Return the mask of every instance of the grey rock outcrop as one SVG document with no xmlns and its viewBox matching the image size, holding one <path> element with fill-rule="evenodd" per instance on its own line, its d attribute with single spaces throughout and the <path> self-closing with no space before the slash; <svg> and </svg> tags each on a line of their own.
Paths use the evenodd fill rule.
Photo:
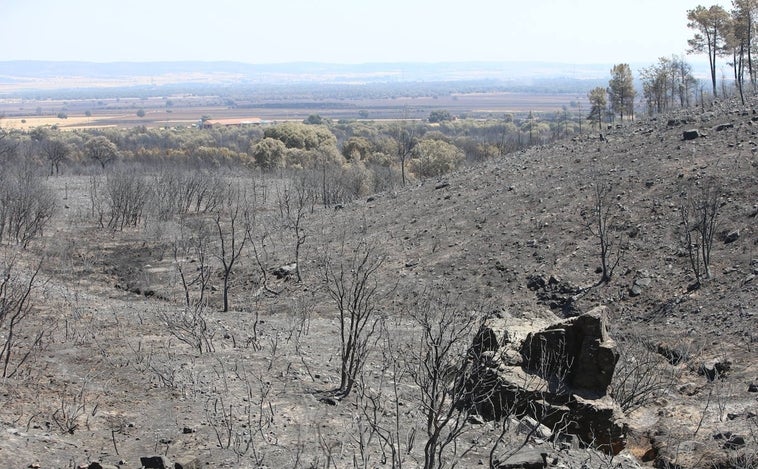
<svg viewBox="0 0 758 469">
<path fill-rule="evenodd" d="M 560 378 L 563 383 L 574 389 L 580 389 L 594 396 L 604 396 L 610 384 L 615 366 L 619 358 L 615 343 L 609 338 L 606 325 L 607 317 L 605 308 L 596 308 L 587 313 L 550 326 L 544 330 L 529 334 L 523 342 L 520 350 L 528 369 Z"/>
<path fill-rule="evenodd" d="M 616 454 L 624 448 L 627 429 L 625 417 L 619 406 L 607 393 L 618 357 L 615 343 L 607 334 L 607 311 L 605 307 L 598 307 L 584 314 L 546 326 L 542 321 L 528 323 L 507 317 L 489 318 L 480 329 L 472 347 L 476 370 L 470 382 L 471 404 L 484 419 L 499 419 L 509 415 L 530 416 L 556 433 L 568 433 L 576 435 L 582 443 Z"/>
</svg>

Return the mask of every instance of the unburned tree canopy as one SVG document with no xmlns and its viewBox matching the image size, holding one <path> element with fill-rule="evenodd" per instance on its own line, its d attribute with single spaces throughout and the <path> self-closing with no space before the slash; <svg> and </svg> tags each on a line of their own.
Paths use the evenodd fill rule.
<svg viewBox="0 0 758 469">
<path fill-rule="evenodd" d="M 411 160 L 411 171 L 418 177 L 424 178 L 441 176 L 455 169 L 459 163 L 463 160 L 464 154 L 457 146 L 439 140 L 422 139 L 413 150 L 413 157 Z"/>
<path fill-rule="evenodd" d="M 604 87 L 597 87 L 588 92 L 588 98 L 590 102 L 591 108 L 588 118 L 589 120 L 597 122 L 599 129 L 601 124 L 603 115 L 607 104 L 607 93 Z"/>
<path fill-rule="evenodd" d="M 266 137 L 256 143 L 253 149 L 253 157 L 255 158 L 256 164 L 264 170 L 269 171 L 283 167 L 285 163 L 286 147 L 284 143 L 277 139 Z"/>
<path fill-rule="evenodd" d="M 372 143 L 366 137 L 351 137 L 345 141 L 342 146 L 342 154 L 348 161 L 360 161 L 369 155 L 373 149 Z"/>
<path fill-rule="evenodd" d="M 64 161 L 72 151 L 71 146 L 61 140 L 53 138 L 47 138 L 41 142 L 41 149 L 49 161 L 51 166 L 50 170 L 50 174 L 57 173 L 59 172 L 60 163 Z"/>
<path fill-rule="evenodd" d="M 689 105 L 692 92 L 696 89 L 697 80 L 693 75 L 691 66 L 681 57 L 675 55 L 670 58 L 662 56 L 657 63 L 641 70 L 641 76 L 643 95 L 650 113 L 663 111 L 674 106 L 678 103 L 681 108 Z"/>
<path fill-rule="evenodd" d="M 445 110 L 435 110 L 430 113 L 428 120 L 428 122 L 432 123 L 436 123 L 453 120 L 453 116 L 449 111 Z"/>
<path fill-rule="evenodd" d="M 277 139 L 284 143 L 287 148 L 305 149 L 306 150 L 314 149 L 324 145 L 336 145 L 336 138 L 332 132 L 326 127 L 321 125 L 307 125 L 302 123 L 288 122 L 268 128 L 264 131 L 264 137 Z"/>
<path fill-rule="evenodd" d="M 110 162 L 114 160 L 118 154 L 118 150 L 115 144 L 105 136 L 96 136 L 89 140 L 85 145 L 85 151 L 92 159 L 98 162 L 103 169 Z"/>
<path fill-rule="evenodd" d="M 321 125 L 326 123 L 324 118 L 317 114 L 310 114 L 303 122 L 304 124 L 313 125 Z"/>
<path fill-rule="evenodd" d="M 724 8 L 718 5 L 714 5 L 708 8 L 698 4 L 697 8 L 687 11 L 688 27 L 697 31 L 693 37 L 687 41 L 690 47 L 689 53 L 708 54 L 713 93 L 716 97 L 716 57 L 724 48 L 730 22 L 730 16 Z"/>
<path fill-rule="evenodd" d="M 634 100 L 636 93 L 634 86 L 632 73 L 628 63 L 614 65 L 611 71 L 611 78 L 609 82 L 608 93 L 613 112 L 619 114 L 622 122 L 625 114 L 633 116 L 634 104 Z"/>
</svg>

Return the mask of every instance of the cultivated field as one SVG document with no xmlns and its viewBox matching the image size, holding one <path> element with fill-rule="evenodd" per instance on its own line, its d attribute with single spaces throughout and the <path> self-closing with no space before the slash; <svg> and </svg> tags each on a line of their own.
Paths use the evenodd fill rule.
<svg viewBox="0 0 758 469">
<path fill-rule="evenodd" d="M 130 98 L 87 100 L 68 100 L 0 99 L 0 126 L 11 129 L 28 129 L 40 126 L 57 126 L 62 129 L 147 126 L 152 127 L 195 126 L 204 115 L 216 119 L 257 117 L 267 121 L 303 120 L 314 113 L 335 120 L 344 119 L 426 119 L 433 110 L 448 110 L 451 114 L 479 118 L 502 118 L 503 114 L 548 113 L 560 112 L 573 103 L 584 103 L 584 110 L 588 109 L 585 97 L 572 94 L 490 93 L 472 93 L 441 96 L 365 99 L 315 100 L 304 97 L 294 97 L 288 100 L 265 102 L 248 102 L 243 99 L 237 100 L 233 106 L 223 104 L 229 99 L 216 96 L 172 96 L 146 99 Z M 136 116 L 139 109 L 144 110 L 144 117 Z M 63 112 L 67 118 L 55 117 Z M 570 108 L 571 112 L 581 112 L 576 108 Z"/>
</svg>

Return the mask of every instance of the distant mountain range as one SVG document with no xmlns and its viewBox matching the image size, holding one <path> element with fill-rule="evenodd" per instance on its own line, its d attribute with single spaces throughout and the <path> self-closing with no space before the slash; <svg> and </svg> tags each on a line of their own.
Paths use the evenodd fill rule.
<svg viewBox="0 0 758 469">
<path fill-rule="evenodd" d="M 116 62 L 110 63 L 35 61 L 0 61 L 0 95 L 10 95 L 37 90 L 94 89 L 136 87 L 226 86 L 275 85 L 363 85 L 444 82 L 488 82 L 513 88 L 530 88 L 547 82 L 552 90 L 556 83 L 569 83 L 572 89 L 580 82 L 586 85 L 591 82 L 602 83 L 608 79 L 612 64 L 573 64 L 538 62 L 467 62 L 335 64 L 305 62 L 273 64 L 251 64 L 236 62 Z M 632 70 L 638 70 L 651 64 L 632 64 Z M 697 65 L 695 74 L 702 73 Z"/>
<path fill-rule="evenodd" d="M 331 83 L 349 81 L 439 81 L 467 79 L 501 79 L 505 80 L 531 77 L 550 78 L 562 77 L 571 78 L 597 78 L 608 74 L 612 64 L 581 65 L 535 62 L 472 62 L 334 64 L 305 62 L 273 64 L 249 64 L 237 62 L 116 62 L 110 63 L 27 61 L 0 61 L 0 83 L 7 78 L 31 78 L 36 79 L 74 77 L 103 78 L 108 79 L 143 76 L 192 75 L 204 75 L 235 76 L 247 82 L 265 82 L 288 77 L 297 82 L 322 82 Z"/>
</svg>

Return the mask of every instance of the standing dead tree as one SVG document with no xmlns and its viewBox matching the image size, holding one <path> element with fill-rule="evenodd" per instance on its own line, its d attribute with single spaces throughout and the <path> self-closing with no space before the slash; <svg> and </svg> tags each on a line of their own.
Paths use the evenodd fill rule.
<svg viewBox="0 0 758 469">
<path fill-rule="evenodd" d="M 237 189 L 231 189 L 228 197 L 223 205 L 217 209 L 214 219 L 219 244 L 216 256 L 222 265 L 223 293 L 223 312 L 227 312 L 229 308 L 229 300 L 228 296 L 231 276 L 235 265 L 240 258 L 247 241 L 245 222 L 250 219 L 248 201 L 245 193 Z"/>
<path fill-rule="evenodd" d="M 473 366 L 470 358 L 473 335 L 480 321 L 472 314 L 460 310 L 451 297 L 433 298 L 427 295 L 423 300 L 414 305 L 412 315 L 418 326 L 417 346 L 409 355 L 409 373 L 418 389 L 420 407 L 425 424 L 426 442 L 424 448 L 424 469 L 442 468 L 464 455 L 472 446 L 460 450 L 459 437 L 465 432 L 471 407 L 468 402 L 472 393 L 471 389 Z"/>
<path fill-rule="evenodd" d="M 361 420 L 366 422 L 368 431 L 360 432 L 361 454 L 366 454 L 366 442 L 371 442 L 376 435 L 380 448 L 382 461 L 388 461 L 392 469 L 402 469 L 407 456 L 412 452 L 415 443 L 416 427 L 403 421 L 403 406 L 408 400 L 401 390 L 406 388 L 407 367 L 405 350 L 396 336 L 403 336 L 396 331 L 387 329 L 387 321 L 382 321 L 382 365 L 379 381 L 371 385 L 363 374 L 358 400 L 358 406 L 362 413 Z"/>
<path fill-rule="evenodd" d="M 342 244 L 337 259 L 326 257 L 324 264 L 324 281 L 328 293 L 334 302 L 339 314 L 340 328 L 340 384 L 334 395 L 340 399 L 348 396 L 356 383 L 377 332 L 379 299 L 382 295 L 377 278 L 378 272 L 385 259 L 375 246 L 363 242 L 351 249 Z"/>
<path fill-rule="evenodd" d="M 717 183 L 713 180 L 708 180 L 697 186 L 694 185 L 682 192 L 683 200 L 680 206 L 680 212 L 683 228 L 683 242 L 689 258 L 691 267 L 696 279 L 696 287 L 700 286 L 703 280 L 712 277 L 710 268 L 712 247 L 717 225 L 720 202 L 720 194 Z"/>
<path fill-rule="evenodd" d="M 414 126 L 408 126 L 404 123 L 401 128 L 400 124 L 394 131 L 392 135 L 396 142 L 396 154 L 400 164 L 401 170 L 402 184 L 406 185 L 406 163 L 411 157 L 418 142 L 415 134 L 416 130 Z"/>
<path fill-rule="evenodd" d="M 599 182 L 594 183 L 593 204 L 586 219 L 586 225 L 591 234 L 596 237 L 600 249 L 601 271 L 601 277 L 599 284 L 609 283 L 614 271 L 622 258 L 625 251 L 623 239 L 615 236 L 613 226 L 616 220 L 616 206 L 612 203 L 613 197 L 610 184 Z"/>
<path fill-rule="evenodd" d="M 200 354 L 207 352 L 215 352 L 215 347 L 213 341 L 216 330 L 208 324 L 206 317 L 206 304 L 196 304 L 188 307 L 178 312 L 164 310 L 158 311 L 158 316 L 166 326 L 168 332 L 182 342 L 188 345 L 194 349 Z"/>
<path fill-rule="evenodd" d="M 7 163 L 7 160 L 12 158 L 16 155 L 16 151 L 20 143 L 10 138 L 10 134 L 6 131 L 0 128 L 0 160 L 5 160 Z"/>
<path fill-rule="evenodd" d="M 110 210 L 110 217 L 107 224 L 109 229 L 123 231 L 125 227 L 130 226 L 137 227 L 142 219 L 144 210 L 151 198 L 151 188 L 143 174 L 124 168 L 120 168 L 108 174 L 106 180 L 106 200 Z"/>
<path fill-rule="evenodd" d="M 31 297 L 42 262 L 38 263 L 27 279 L 22 279 L 18 273 L 16 267 L 15 257 L 5 258 L 0 266 L 0 329 L 0 360 L 3 378 L 10 378 L 17 374 L 32 355 L 41 345 L 46 330 L 42 328 L 29 334 L 18 335 L 18 330 L 29 317 L 32 312 Z"/>
<path fill-rule="evenodd" d="M 208 289 L 213 270 L 209 262 L 210 240 L 211 234 L 206 223 L 183 218 L 180 222 L 180 228 L 181 232 L 179 238 L 175 240 L 172 249 L 174 261 L 182 288 L 186 307 L 191 308 L 197 305 L 206 305 L 205 293 Z M 194 296 L 193 291 L 197 292 Z"/>
<path fill-rule="evenodd" d="M 646 344 L 641 338 L 628 333 L 628 335 L 617 337 L 617 342 L 620 352 L 620 357 L 614 371 L 611 393 L 624 411 L 629 413 L 649 403 L 659 396 L 667 392 L 674 386 L 677 376 L 677 370 L 676 365 L 685 360 L 686 356 L 677 356 L 668 351 L 668 358 L 664 358 L 660 352 L 667 353 L 658 345 Z"/>
<path fill-rule="evenodd" d="M 304 221 L 311 194 L 308 189 L 305 177 L 296 179 L 294 178 L 286 183 L 284 187 L 277 193 L 277 199 L 280 216 L 286 228 L 291 229 L 295 239 L 294 248 L 294 260 L 297 282 L 301 282 L 302 278 L 300 260 L 300 251 L 306 240 L 306 236 L 304 228 Z"/>
<path fill-rule="evenodd" d="M 26 248 L 33 238 L 41 235 L 43 230 L 54 214 L 56 203 L 55 195 L 35 173 L 33 167 L 25 165 L 24 166 L 3 168 L 5 171 L 0 174 L 0 242 L 8 239 Z"/>
<path fill-rule="evenodd" d="M 254 219 L 249 219 L 246 223 L 246 234 L 255 262 L 258 267 L 260 276 L 258 282 L 260 289 L 256 295 L 261 292 L 267 292 L 273 295 L 277 295 L 281 292 L 275 290 L 270 287 L 268 282 L 269 260 L 269 244 L 275 242 L 275 237 L 268 228 L 268 220 L 264 217 L 257 217 Z"/>
</svg>

